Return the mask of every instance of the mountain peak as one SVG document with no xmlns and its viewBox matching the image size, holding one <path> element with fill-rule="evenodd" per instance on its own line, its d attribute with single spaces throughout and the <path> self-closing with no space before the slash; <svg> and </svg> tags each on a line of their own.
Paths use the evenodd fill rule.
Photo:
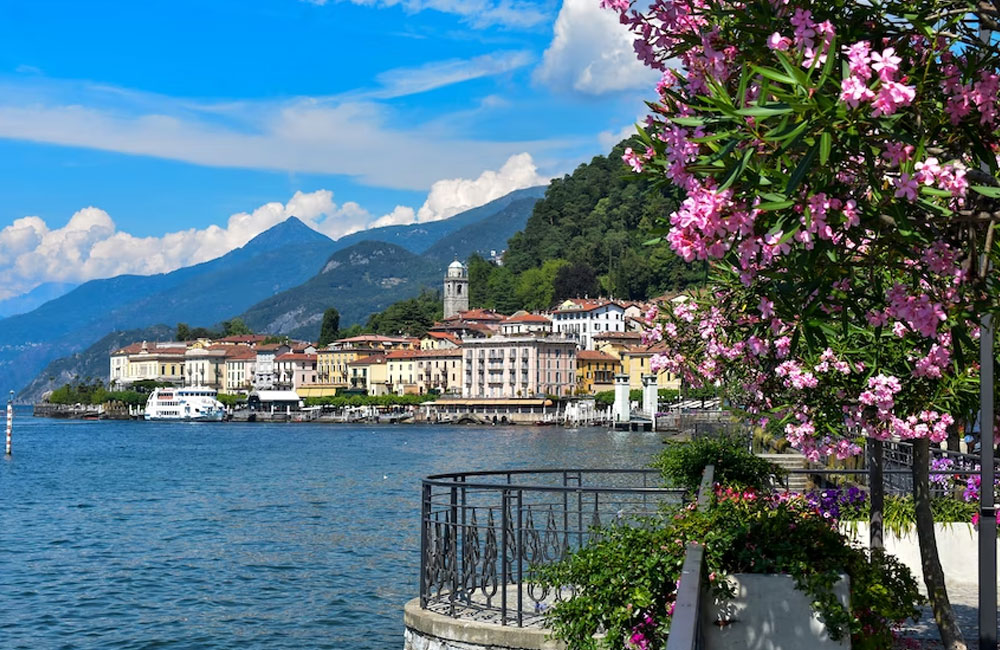
<svg viewBox="0 0 1000 650">
<path fill-rule="evenodd" d="M 333 243 L 330 238 L 312 229 L 297 217 L 291 216 L 285 220 L 258 234 L 243 247 L 243 250 L 272 249 L 292 244 Z"/>
</svg>

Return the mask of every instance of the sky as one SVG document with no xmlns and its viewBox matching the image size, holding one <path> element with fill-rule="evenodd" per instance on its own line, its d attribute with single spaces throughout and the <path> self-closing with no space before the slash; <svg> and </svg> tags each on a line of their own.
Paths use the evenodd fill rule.
<svg viewBox="0 0 1000 650">
<path fill-rule="evenodd" d="M 38 0 L 0 3 L 0 289 L 0 301 L 48 282 L 76 282 L 128 273 L 159 273 L 220 256 L 292 214 L 333 239 L 369 227 L 441 219 L 570 171 L 630 133 L 655 85 L 656 75 L 635 62 L 630 39 L 613 13 L 599 9 L 599 0 L 143 0 Z"/>
</svg>

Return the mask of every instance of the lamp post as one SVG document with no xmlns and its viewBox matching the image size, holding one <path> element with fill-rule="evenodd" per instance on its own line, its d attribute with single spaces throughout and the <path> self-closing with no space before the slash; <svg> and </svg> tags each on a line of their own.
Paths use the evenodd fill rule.
<svg viewBox="0 0 1000 650">
<path fill-rule="evenodd" d="M 982 316 L 980 332 L 980 398 L 981 402 L 980 419 L 981 454 L 980 463 L 979 554 L 979 635 L 981 650 L 997 650 L 997 560 L 996 553 L 997 523 L 994 493 L 994 481 L 995 477 L 993 424 L 994 420 L 994 389 L 993 385 L 994 355 L 993 347 L 994 335 L 991 313 Z"/>
</svg>

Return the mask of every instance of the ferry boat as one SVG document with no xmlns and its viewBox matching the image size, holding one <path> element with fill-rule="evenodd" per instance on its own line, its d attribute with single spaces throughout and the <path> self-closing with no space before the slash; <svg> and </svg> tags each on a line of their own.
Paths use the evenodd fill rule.
<svg viewBox="0 0 1000 650">
<path fill-rule="evenodd" d="M 207 387 L 192 386 L 180 388 L 158 388 L 153 391 L 148 398 L 145 410 L 145 420 L 174 421 L 223 421 L 225 414 L 225 406 L 216 399 L 217 391 Z"/>
</svg>

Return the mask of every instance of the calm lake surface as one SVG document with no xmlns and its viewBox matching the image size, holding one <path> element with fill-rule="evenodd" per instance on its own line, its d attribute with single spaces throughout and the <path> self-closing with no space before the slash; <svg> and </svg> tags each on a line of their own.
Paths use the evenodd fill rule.
<svg viewBox="0 0 1000 650">
<path fill-rule="evenodd" d="M 400 650 L 402 646 L 402 605 L 416 595 L 419 557 L 419 479 L 428 474 L 479 469 L 643 466 L 661 446 L 659 435 L 590 429 L 282 424 L 95 422 L 34 419 L 21 412 L 15 422 L 13 458 L 0 457 L 0 648 L 330 648 L 348 650 Z"/>
</svg>

